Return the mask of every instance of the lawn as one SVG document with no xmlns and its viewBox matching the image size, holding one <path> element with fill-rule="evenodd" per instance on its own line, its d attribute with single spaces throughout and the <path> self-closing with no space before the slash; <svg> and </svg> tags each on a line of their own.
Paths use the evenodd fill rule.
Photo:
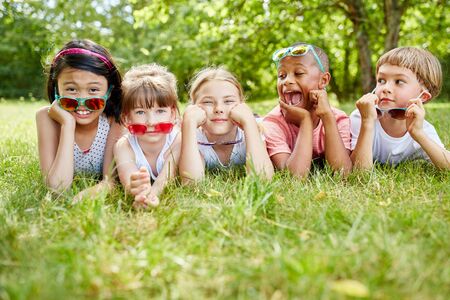
<svg viewBox="0 0 450 300">
<path fill-rule="evenodd" d="M 344 299 L 358 297 L 373 299 L 447 299 L 450 294 L 450 172 L 437 170 L 424 162 L 409 162 L 398 167 L 378 166 L 370 173 L 355 173 L 346 178 L 334 175 L 327 169 L 316 169 L 307 180 L 299 181 L 282 172 L 269 182 L 242 176 L 238 170 L 227 174 L 209 174 L 206 181 L 186 188 L 173 182 L 166 190 L 157 209 L 135 212 L 119 187 L 111 193 L 74 205 L 70 201 L 76 191 L 92 183 L 88 179 L 78 178 L 72 191 L 56 196 L 48 192 L 42 183 L 37 156 L 36 135 L 33 112 L 45 102 L 1 101 L 0 109 L 0 299 L 145 299 L 149 298 L 172 299 L 293 299 Z M 431 103 L 426 106 L 428 119 L 436 128 L 444 144 L 450 149 L 450 103 Z M 273 100 L 250 104 L 258 113 L 263 114 L 271 108 Z M 344 105 L 343 110 L 350 112 L 353 105 Z"/>
</svg>

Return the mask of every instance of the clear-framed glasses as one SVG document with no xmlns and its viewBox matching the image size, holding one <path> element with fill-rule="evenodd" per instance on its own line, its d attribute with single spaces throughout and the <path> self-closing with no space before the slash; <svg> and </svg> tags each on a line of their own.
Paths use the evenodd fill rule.
<svg viewBox="0 0 450 300">
<path fill-rule="evenodd" d="M 234 141 L 218 142 L 210 142 L 198 141 L 196 142 L 200 145 L 206 146 L 223 145 L 233 145 L 238 144 L 243 142 L 243 138 L 241 138 Z"/>
<path fill-rule="evenodd" d="M 87 110 L 92 111 L 96 111 L 100 110 L 104 108 L 112 90 L 113 86 L 111 85 L 104 96 L 97 96 L 82 98 L 73 97 L 65 96 L 61 96 L 57 94 L 56 87 L 55 90 L 55 100 L 59 103 L 60 107 L 67 111 L 72 112 L 77 110 L 81 105 L 85 106 Z"/>
<path fill-rule="evenodd" d="M 308 44 L 303 44 L 299 45 L 280 49 L 274 52 L 272 56 L 272 59 L 278 67 L 279 63 L 284 57 L 289 56 L 305 56 L 310 50 L 313 55 L 319 67 L 322 72 L 325 72 L 325 70 L 322 63 L 313 46 Z"/>
</svg>

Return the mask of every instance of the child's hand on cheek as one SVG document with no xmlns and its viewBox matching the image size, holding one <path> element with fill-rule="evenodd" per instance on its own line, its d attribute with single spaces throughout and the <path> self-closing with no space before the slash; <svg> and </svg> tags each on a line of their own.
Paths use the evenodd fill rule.
<svg viewBox="0 0 450 300">
<path fill-rule="evenodd" d="M 329 103 L 328 100 L 327 94 L 325 90 L 311 90 L 309 93 L 309 97 L 310 103 L 316 115 L 320 118 L 322 118 L 327 115 L 332 115 L 332 111 Z"/>
<path fill-rule="evenodd" d="M 193 122 L 196 127 L 200 126 L 206 122 L 206 112 L 200 106 L 193 104 L 195 105 L 190 105 L 186 107 L 183 118 L 183 123 L 186 122 Z"/>
<path fill-rule="evenodd" d="M 405 115 L 406 117 L 406 124 L 407 130 L 410 134 L 412 137 L 416 136 L 423 131 L 423 123 L 425 115 L 425 112 L 422 101 L 421 99 L 411 99 Z"/>
<path fill-rule="evenodd" d="M 282 101 L 279 102 L 281 110 L 281 111 L 284 117 L 288 123 L 291 123 L 297 126 L 300 126 L 302 122 L 305 118 L 310 118 L 311 116 L 309 111 L 305 109 L 299 107 L 293 106 L 287 104 Z"/>
<path fill-rule="evenodd" d="M 370 93 L 363 95 L 356 103 L 356 106 L 359 111 L 361 115 L 362 120 L 368 120 L 375 121 L 377 118 L 377 113 L 375 107 L 375 105 L 378 101 L 379 100 L 376 94 Z"/>
<path fill-rule="evenodd" d="M 55 100 L 51 105 L 48 110 L 48 113 L 49 117 L 61 125 L 61 126 L 66 125 L 75 125 L 76 123 L 75 118 L 67 111 L 60 107 L 59 103 Z"/>
<path fill-rule="evenodd" d="M 253 118 L 253 113 L 249 106 L 247 104 L 243 103 L 239 103 L 232 108 L 230 112 L 230 117 L 238 126 L 242 127 L 245 123 L 247 121 L 252 118 Z"/>
</svg>

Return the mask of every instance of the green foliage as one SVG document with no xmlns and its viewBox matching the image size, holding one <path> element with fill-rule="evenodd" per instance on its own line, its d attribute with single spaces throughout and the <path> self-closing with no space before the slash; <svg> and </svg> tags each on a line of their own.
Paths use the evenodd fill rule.
<svg viewBox="0 0 450 300">
<path fill-rule="evenodd" d="M 0 97 L 34 96 L 43 97 L 45 79 L 42 70 L 59 48 L 67 41 L 73 38 L 89 38 L 109 48 L 124 72 L 133 65 L 156 62 L 167 66 L 178 78 L 181 98 L 186 99 L 186 86 L 195 72 L 208 65 L 224 65 L 236 74 L 242 83 L 250 99 L 275 96 L 276 69 L 269 59 L 275 50 L 298 41 L 306 41 L 322 47 L 330 56 L 332 77 L 331 92 L 336 93 L 338 100 L 353 100 L 361 94 L 360 70 L 354 28 L 343 8 L 344 1 L 262 1 L 258 0 L 200 1 L 188 0 L 178 1 L 119 0 L 113 1 L 4 1 L 0 4 L 0 31 L 2 38 L 0 49 Z M 447 79 L 449 70 L 448 39 L 444 38 L 450 22 L 446 1 L 428 1 L 399 1 L 408 5 L 401 22 L 399 45 L 412 45 L 427 48 L 440 58 Z M 361 1 L 367 18 L 363 23 L 368 32 L 373 65 L 384 50 L 384 42 L 387 30 L 384 24 L 384 11 L 382 1 Z M 443 98 L 448 100 L 449 85 L 445 82 Z"/>
</svg>

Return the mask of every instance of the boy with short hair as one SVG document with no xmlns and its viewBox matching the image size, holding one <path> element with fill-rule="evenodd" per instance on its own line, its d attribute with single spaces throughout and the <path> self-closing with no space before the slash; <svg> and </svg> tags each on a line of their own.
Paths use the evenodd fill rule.
<svg viewBox="0 0 450 300">
<path fill-rule="evenodd" d="M 356 169 L 371 169 L 374 161 L 396 165 L 402 161 L 419 158 L 431 160 L 434 165 L 441 169 L 450 169 L 450 152 L 445 149 L 434 127 L 424 119 L 425 113 L 423 104 L 439 94 L 442 84 L 442 73 L 441 66 L 437 58 L 425 50 L 412 47 L 402 47 L 391 50 L 380 57 L 376 65 L 377 85 L 373 93 L 366 94 L 356 102 L 357 109 L 351 113 L 352 147 L 353 151 L 351 158 Z"/>
<path fill-rule="evenodd" d="M 278 50 L 271 56 L 277 67 L 278 76 L 277 87 L 279 98 L 279 103 L 263 120 L 267 149 L 272 162 L 277 169 L 288 169 L 294 176 L 303 177 L 308 175 L 313 158 L 325 158 L 332 169 L 345 173 L 349 172 L 352 167 L 350 156 L 350 124 L 348 116 L 343 112 L 330 106 L 325 89 L 332 77 L 328 71 L 329 65 L 328 58 L 324 51 L 318 47 L 304 43 L 297 43 L 289 47 Z"/>
</svg>

